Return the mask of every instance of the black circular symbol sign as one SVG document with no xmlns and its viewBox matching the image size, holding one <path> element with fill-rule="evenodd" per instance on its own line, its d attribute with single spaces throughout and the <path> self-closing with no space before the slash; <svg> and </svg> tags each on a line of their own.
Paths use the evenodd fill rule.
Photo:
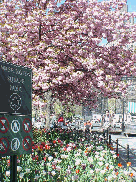
<svg viewBox="0 0 137 182">
<path fill-rule="evenodd" d="M 27 133 L 29 133 L 30 132 L 32 128 L 32 124 L 30 119 L 29 118 L 25 118 L 23 122 L 23 130 Z"/>
<path fill-rule="evenodd" d="M 9 123 L 7 119 L 8 118 L 2 117 L 0 119 L 0 132 L 2 133 L 6 133 L 9 129 Z"/>
<path fill-rule="evenodd" d="M 9 142 L 7 138 L 0 138 L 0 154 L 5 154 L 9 148 Z"/>
<path fill-rule="evenodd" d="M 12 110 L 17 111 L 19 109 L 20 109 L 22 102 L 20 97 L 17 93 L 13 93 L 10 97 L 10 106 Z"/>
<path fill-rule="evenodd" d="M 32 145 L 32 138 L 30 136 L 26 136 L 23 140 L 22 146 L 23 144 L 23 149 L 27 151 L 30 149 L 31 149 Z"/>
</svg>

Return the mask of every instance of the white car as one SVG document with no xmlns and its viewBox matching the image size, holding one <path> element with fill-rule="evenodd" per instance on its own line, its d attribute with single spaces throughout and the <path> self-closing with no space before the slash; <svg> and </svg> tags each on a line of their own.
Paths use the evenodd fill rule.
<svg viewBox="0 0 137 182">
<path fill-rule="evenodd" d="M 105 122 L 103 125 L 103 129 L 107 130 L 109 128 L 110 124 L 109 122 Z"/>
<path fill-rule="evenodd" d="M 120 128 L 121 130 L 122 126 L 122 123 L 118 122 L 117 121 L 114 125 L 114 128 Z"/>
<path fill-rule="evenodd" d="M 40 121 L 40 122 L 35 121 L 33 124 L 34 127 L 38 129 L 40 129 L 45 127 L 45 124 L 44 123 Z"/>
</svg>

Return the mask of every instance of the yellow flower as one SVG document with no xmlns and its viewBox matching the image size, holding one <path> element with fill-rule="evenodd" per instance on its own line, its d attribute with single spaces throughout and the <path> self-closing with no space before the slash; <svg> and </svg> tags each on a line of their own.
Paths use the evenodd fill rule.
<svg viewBox="0 0 137 182">
<path fill-rule="evenodd" d="M 38 148 L 41 152 L 43 149 L 42 148 L 38 146 Z"/>
<path fill-rule="evenodd" d="M 128 161 L 127 166 L 131 166 L 131 162 L 129 162 Z"/>
</svg>

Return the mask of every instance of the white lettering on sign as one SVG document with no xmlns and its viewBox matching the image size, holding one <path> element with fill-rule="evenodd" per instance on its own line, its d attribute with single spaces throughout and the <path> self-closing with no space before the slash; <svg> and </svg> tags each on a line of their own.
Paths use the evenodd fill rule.
<svg viewBox="0 0 137 182">
<path fill-rule="evenodd" d="M 15 133 L 17 133 L 20 129 L 20 122 L 19 124 L 18 120 L 13 120 L 11 124 L 11 130 Z"/>
<path fill-rule="evenodd" d="M 13 91 L 18 92 L 18 91 L 22 92 L 22 87 L 17 85 L 18 86 L 12 85 L 10 85 L 10 90 Z"/>
<path fill-rule="evenodd" d="M 2 70 L 9 72 L 14 72 L 14 69 L 11 67 L 3 66 L 1 65 Z"/>
<path fill-rule="evenodd" d="M 11 145 L 11 150 L 15 151 L 19 149 L 20 143 L 20 142 L 18 138 L 14 138 L 13 140 L 12 138 Z"/>
<path fill-rule="evenodd" d="M 4 71 L 11 72 L 18 75 L 26 76 L 30 76 L 30 73 L 26 71 L 22 70 L 18 68 L 13 68 L 9 66 L 7 66 L 1 65 L 1 69 Z"/>
<path fill-rule="evenodd" d="M 9 82 L 14 83 L 19 83 L 24 84 L 24 80 L 25 81 L 23 78 L 19 78 L 11 76 L 8 76 L 7 78 Z"/>
</svg>

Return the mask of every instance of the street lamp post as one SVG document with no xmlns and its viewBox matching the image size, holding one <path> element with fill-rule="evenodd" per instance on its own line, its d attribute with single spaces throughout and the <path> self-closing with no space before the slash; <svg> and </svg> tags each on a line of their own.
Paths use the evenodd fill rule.
<svg viewBox="0 0 137 182">
<path fill-rule="evenodd" d="M 123 113 L 122 126 L 122 132 L 124 132 L 124 97 L 123 99 Z"/>
</svg>

